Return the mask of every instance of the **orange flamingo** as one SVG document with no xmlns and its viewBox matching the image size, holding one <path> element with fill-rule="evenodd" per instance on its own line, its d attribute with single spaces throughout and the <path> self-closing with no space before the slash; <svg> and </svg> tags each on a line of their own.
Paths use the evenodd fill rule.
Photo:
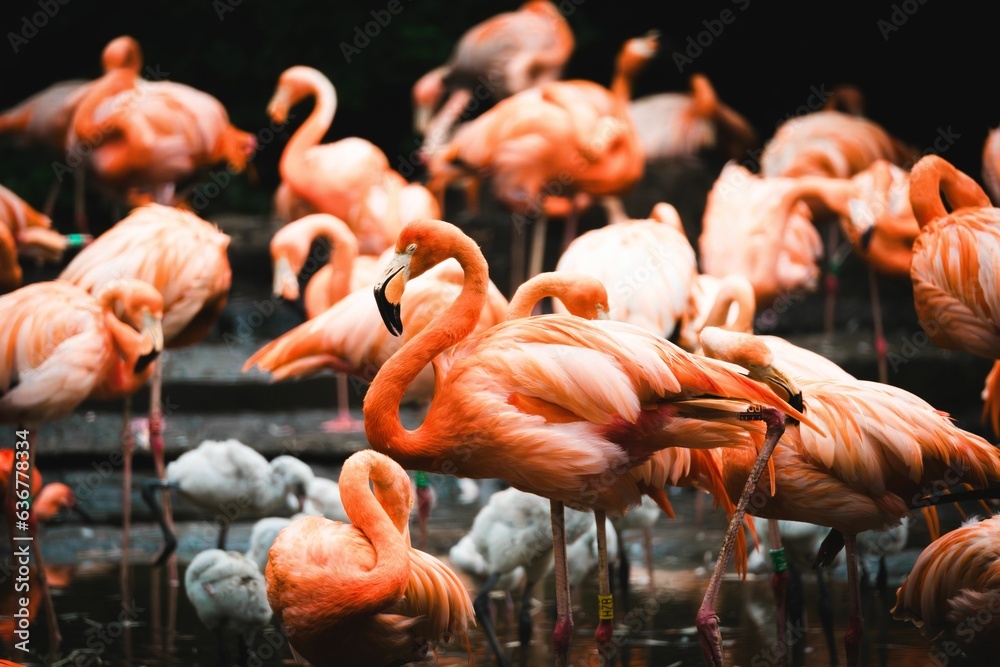
<svg viewBox="0 0 1000 667">
<path fill-rule="evenodd" d="M 135 278 L 149 283 L 161 293 L 163 300 L 163 338 L 166 348 L 178 348 L 193 344 L 203 339 L 215 324 L 227 301 L 231 282 L 231 270 L 227 254 L 230 238 L 210 223 L 189 212 L 157 204 L 149 204 L 133 210 L 131 214 L 103 234 L 73 259 L 60 275 L 60 279 L 94 293 L 118 277 Z M 161 395 L 162 363 L 156 360 L 151 367 L 152 385 L 150 393 L 149 428 L 150 447 L 159 477 L 163 480 L 165 473 Z M 124 451 L 123 472 L 123 550 L 127 554 L 130 516 L 132 439 L 130 430 L 126 428 L 122 438 Z M 169 504 L 165 503 L 170 523 Z M 126 412 L 131 407 L 126 398 Z"/>
<path fill-rule="evenodd" d="M 423 185 L 407 183 L 401 175 L 391 169 L 384 153 L 372 143 L 357 137 L 351 137 L 327 144 L 319 143 L 331 125 L 337 106 L 336 91 L 329 79 L 315 68 L 296 66 L 283 71 L 268 107 L 269 116 L 277 123 L 286 123 L 290 108 L 310 96 L 315 98 L 314 110 L 287 143 L 279 164 L 282 183 L 276 196 L 279 217 L 286 222 L 304 213 L 321 212 L 335 215 L 346 222 L 358 238 L 361 254 L 377 254 L 389 247 L 404 222 L 414 218 L 439 215 L 438 203 Z"/>
<path fill-rule="evenodd" d="M 984 145 L 982 157 L 982 175 L 983 181 L 994 203 L 1000 203 L 1000 128 L 994 128 L 989 131 Z"/>
<path fill-rule="evenodd" d="M 627 41 L 619 53 L 610 90 L 593 82 L 580 80 L 550 82 L 507 98 L 476 119 L 461 126 L 447 145 L 432 155 L 427 167 L 431 175 L 427 186 L 441 198 L 448 185 L 459 178 L 491 176 L 493 191 L 499 200 L 522 218 L 514 223 L 512 286 L 523 282 L 524 216 L 536 218 L 528 276 L 534 276 L 542 270 L 547 215 L 567 216 L 564 248 L 575 235 L 577 209 L 596 197 L 618 196 L 630 190 L 642 177 L 644 166 L 643 151 L 627 109 L 634 79 L 658 50 L 658 38 L 652 34 Z"/>
<path fill-rule="evenodd" d="M 0 134 L 12 134 L 18 142 L 30 148 L 38 149 L 58 160 L 66 159 L 67 136 L 72 118 L 77 106 L 90 88 L 93 82 L 81 79 L 64 81 L 54 84 L 30 97 L 14 107 L 0 114 Z M 138 44 L 131 37 L 123 36 L 111 40 L 102 52 L 102 64 L 104 73 L 121 68 L 131 69 L 137 76 L 141 66 L 141 57 Z M 62 181 L 62 174 L 58 173 L 44 205 L 45 215 L 51 215 Z M 82 204 L 83 174 L 73 169 L 77 190 L 77 205 Z M 81 230 L 86 229 L 82 208 L 76 208 L 77 223 Z"/>
<path fill-rule="evenodd" d="M 41 422 L 67 415 L 81 402 L 92 395 L 120 396 L 135 390 L 136 382 L 162 348 L 162 297 L 151 285 L 134 280 L 120 280 L 108 284 L 94 296 L 79 287 L 58 281 L 35 283 L 0 297 L 0 415 L 0 423 L 18 424 L 17 460 L 27 462 L 28 499 L 21 498 L 15 505 L 15 489 L 21 484 L 8 484 L 7 507 L 18 512 L 30 506 L 37 427 Z M 60 636 L 45 577 L 39 576 L 47 610 L 51 650 L 57 650 Z M 35 549 L 39 572 L 45 572 L 40 551 Z"/>
<path fill-rule="evenodd" d="M 18 262 L 18 256 L 33 258 L 37 261 L 59 262 L 67 249 L 84 245 L 93 239 L 88 235 L 74 234 L 64 236 L 53 230 L 50 218 L 34 209 L 9 189 L 0 185 L 0 293 L 14 289 L 20 285 L 22 280 L 22 270 Z"/>
<path fill-rule="evenodd" d="M 906 579 L 897 591 L 897 601 L 891 612 L 895 619 L 914 622 L 926 639 L 933 641 L 949 640 L 977 664 L 992 664 L 1000 650 L 1000 615 L 996 614 L 1000 592 L 1000 517 L 993 516 L 984 520 L 972 519 L 959 528 L 940 537 L 923 550 Z M 988 618 L 983 617 L 983 611 L 989 611 Z"/>
<path fill-rule="evenodd" d="M 400 304 L 407 282 L 448 257 L 457 259 L 466 275 L 460 296 L 448 309 L 412 338 L 379 370 L 364 400 L 366 434 L 370 444 L 409 468 L 475 478 L 502 478 L 519 489 L 552 499 L 557 585 L 558 618 L 554 637 L 558 664 L 565 664 L 572 621 L 568 614 L 568 595 L 562 508 L 594 509 L 600 527 L 608 511 L 615 516 L 638 504 L 645 488 L 628 470 L 647 461 L 655 451 L 671 445 L 708 447 L 743 444 L 761 433 L 745 419 L 765 420 L 768 427 L 761 459 L 762 468 L 783 427 L 780 412 L 767 406 L 749 415 L 742 411 L 749 405 L 773 405 L 801 419 L 808 419 L 772 392 L 725 367 L 688 354 L 647 331 L 626 323 L 553 315 L 508 321 L 469 339 L 486 301 L 488 268 L 479 247 L 452 224 L 426 220 L 408 223 L 396 242 L 396 255 L 374 289 L 386 326 L 397 335 L 401 333 Z M 421 427 L 408 432 L 399 422 L 399 405 L 408 385 L 434 357 L 458 342 L 450 368 L 436 386 L 428 414 Z M 751 479 L 726 539 L 706 602 L 709 611 L 698 619 L 699 629 L 715 643 L 718 625 L 711 608 L 755 479 Z M 602 590 L 609 590 L 607 568 L 601 568 Z M 606 564 L 606 545 L 599 538 L 599 549 Z M 610 633 L 598 634 L 599 643 L 610 641 Z"/>
<path fill-rule="evenodd" d="M 741 365 L 755 378 L 785 396 L 801 395 L 804 409 L 829 435 L 823 437 L 794 425 L 787 429 L 774 453 L 775 463 L 771 485 L 762 484 L 751 513 L 768 519 L 800 521 L 832 527 L 842 535 L 847 552 L 849 585 L 851 589 L 851 617 L 845 638 L 849 666 L 857 667 L 862 631 L 859 583 L 857 573 L 856 534 L 868 530 L 882 530 L 895 525 L 930 493 L 930 482 L 944 481 L 982 488 L 1000 480 L 1000 451 L 981 437 L 958 428 L 948 416 L 911 393 L 890 385 L 849 379 L 817 380 L 818 370 L 795 373 L 783 372 L 781 355 L 753 336 L 707 328 L 702 334 L 702 343 L 707 355 Z M 750 449 L 727 451 L 721 459 L 731 499 L 741 490 L 741 475 L 745 474 L 757 454 Z M 840 547 L 828 548 L 824 555 L 831 561 Z"/>
<path fill-rule="evenodd" d="M 730 162 L 723 169 L 709 193 L 703 219 L 703 228 L 699 241 L 701 267 L 704 273 L 719 278 L 732 274 L 743 275 L 753 285 L 758 309 L 766 307 L 778 296 L 816 290 L 819 273 L 818 260 L 822 253 L 822 241 L 812 222 L 810 210 L 803 200 L 812 193 L 812 185 L 801 179 L 759 177 L 735 162 Z"/>
<path fill-rule="evenodd" d="M 618 219 L 601 228 L 589 231 L 572 241 L 558 261 L 555 270 L 581 273 L 593 276 L 611 288 L 616 297 L 610 315 L 611 319 L 632 323 L 665 338 L 671 338 L 685 309 L 697 269 L 695 253 L 684 232 L 679 215 L 671 204 L 661 203 L 655 206 L 649 218 L 644 220 Z M 567 314 L 566 308 L 556 303 L 554 313 Z"/>
<path fill-rule="evenodd" d="M 235 172 L 244 171 L 258 144 L 254 136 L 231 125 L 225 107 L 211 95 L 179 83 L 167 81 L 146 81 L 140 78 L 141 55 L 136 44 L 132 57 L 139 61 L 135 67 L 121 67 L 110 71 L 91 85 L 75 109 L 68 134 L 67 151 L 83 158 L 85 168 L 93 173 L 99 185 L 119 196 L 128 194 L 132 201 L 145 201 L 141 195 L 151 196 L 153 201 L 164 204 L 173 203 L 176 184 L 189 179 L 200 169 L 224 162 Z"/>
<path fill-rule="evenodd" d="M 993 207 L 987 195 L 975 181 L 939 156 L 928 155 L 915 164 L 910 177 L 910 200 L 914 214 L 920 226 L 920 233 L 914 244 L 910 273 L 914 289 L 914 301 L 918 320 L 932 342 L 945 349 L 961 349 L 987 359 L 1000 359 L 1000 292 L 996 275 L 998 254 L 1000 249 L 1000 209 Z M 984 420 L 988 420 L 996 433 L 1000 433 L 1000 375 L 996 362 L 984 390 Z M 946 209 L 941 197 L 943 190 L 951 212 Z"/>
<path fill-rule="evenodd" d="M 410 546 L 408 519 L 414 499 L 410 479 L 402 468 L 391 459 L 370 449 L 353 454 L 343 465 L 339 481 L 341 495 L 350 525 L 313 516 L 297 519 L 279 533 L 270 550 L 265 575 L 268 601 L 294 649 L 316 667 L 331 665 L 381 665 L 421 660 L 440 643 L 456 638 L 467 642 L 468 625 L 474 618 L 471 600 L 460 579 L 439 560 Z M 345 641 L 353 647 L 344 652 Z"/>
<path fill-rule="evenodd" d="M 910 205 L 909 188 L 909 174 L 901 168 L 883 159 L 878 159 L 850 179 L 809 179 L 816 184 L 815 193 L 827 208 L 839 216 L 840 227 L 858 256 L 868 264 L 876 351 L 878 358 L 880 382 L 887 382 L 887 345 L 885 340 L 876 275 L 883 274 L 898 278 L 909 277 L 913 244 L 920 230 Z M 833 322 L 835 289 L 827 289 L 826 322 Z M 842 260 L 837 249 L 832 254 L 831 266 L 839 268 Z M 837 270 L 827 280 L 836 280 Z"/>
<path fill-rule="evenodd" d="M 350 228 L 340 219 L 328 214 L 311 214 L 285 225 L 273 237 L 270 246 L 274 271 L 273 294 L 294 302 L 299 296 L 298 275 L 306 264 L 312 243 L 319 236 L 327 237 L 332 247 L 329 262 L 315 273 L 306 286 L 304 297 L 306 317 L 312 319 L 327 310 L 349 293 L 372 284 L 377 276 L 379 257 L 358 254 L 358 242 Z M 361 422 L 352 418 L 350 414 L 347 376 L 343 373 L 337 373 L 338 417 L 323 423 L 322 428 L 329 432 L 349 432 L 361 430 Z"/>
<path fill-rule="evenodd" d="M 559 79 L 575 45 L 571 28 L 555 4 L 547 0 L 528 0 L 517 10 L 498 14 L 471 28 L 462 35 L 447 62 L 422 76 L 413 87 L 414 123 L 417 132 L 426 138 L 422 151 L 428 156 L 447 143 L 455 126 L 480 88 L 492 101 L 498 101 L 532 87 Z"/>
<path fill-rule="evenodd" d="M 749 150 L 757 146 L 759 142 L 756 132 L 747 120 L 734 110 L 720 101 L 709 79 L 700 73 L 690 78 L 691 93 L 661 93 L 637 99 L 630 104 L 629 110 L 647 161 L 695 157 L 703 151 L 715 151 L 727 159 L 743 160 Z"/>
</svg>

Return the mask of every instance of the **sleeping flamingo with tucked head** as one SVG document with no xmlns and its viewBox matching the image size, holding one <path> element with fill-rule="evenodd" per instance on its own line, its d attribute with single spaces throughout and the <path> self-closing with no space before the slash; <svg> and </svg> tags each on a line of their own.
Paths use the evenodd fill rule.
<svg viewBox="0 0 1000 667">
<path fill-rule="evenodd" d="M 555 633 L 557 664 L 565 664 L 572 623 L 569 613 L 562 504 L 596 511 L 599 528 L 607 512 L 617 516 L 638 503 L 648 487 L 628 471 L 647 462 L 654 452 L 669 446 L 706 447 L 746 445 L 761 436 L 757 419 L 768 424 L 761 459 L 761 471 L 783 428 L 783 417 L 772 405 L 799 419 L 809 419 L 770 390 L 734 372 L 732 367 L 691 355 L 640 328 L 625 323 L 552 315 L 508 321 L 470 338 L 487 297 L 488 268 L 479 247 L 456 227 L 442 221 L 424 220 L 408 223 L 396 243 L 396 254 L 374 289 L 385 324 L 395 334 L 401 334 L 400 301 L 408 282 L 449 257 L 457 259 L 465 274 L 462 292 L 449 308 L 409 341 L 379 370 L 365 398 L 366 434 L 371 445 L 409 468 L 476 478 L 501 478 L 518 488 L 549 498 L 553 504 L 558 614 Z M 399 404 L 408 385 L 434 357 L 458 342 L 444 378 L 437 382 L 428 414 L 421 427 L 408 432 L 399 422 Z M 751 479 L 723 548 L 699 625 L 709 645 L 718 650 L 717 619 L 711 609 L 755 480 Z M 599 644 L 610 641 L 610 625 L 600 625 Z M 609 590 L 607 568 L 601 567 L 602 590 Z M 607 553 L 599 530 L 599 551 Z"/>
<path fill-rule="evenodd" d="M 268 601 L 294 649 L 316 667 L 386 665 L 421 660 L 440 643 L 456 639 L 467 641 L 468 626 L 474 617 L 471 600 L 460 579 L 439 560 L 410 546 L 408 520 L 414 497 L 410 480 L 404 470 L 390 458 L 370 449 L 353 454 L 343 465 L 339 482 L 344 509 L 351 521 L 350 525 L 318 517 L 301 517 L 282 530 L 271 547 L 265 574 Z"/>
</svg>

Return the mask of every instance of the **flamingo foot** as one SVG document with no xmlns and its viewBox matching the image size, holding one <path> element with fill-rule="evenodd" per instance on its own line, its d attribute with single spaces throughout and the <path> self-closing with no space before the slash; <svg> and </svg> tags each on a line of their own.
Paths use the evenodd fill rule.
<svg viewBox="0 0 1000 667">
<path fill-rule="evenodd" d="M 696 626 L 704 653 L 706 664 L 710 667 L 723 667 L 722 653 L 721 636 L 719 626 L 719 619 L 715 611 L 712 607 L 703 604 L 696 615 Z"/>
<path fill-rule="evenodd" d="M 848 624 L 844 639 L 848 667 L 858 667 L 860 664 L 860 656 L 861 642 L 863 635 L 863 624 L 862 619 L 858 616 L 852 615 Z"/>
<path fill-rule="evenodd" d="M 612 647 L 613 631 L 614 629 L 612 620 L 602 619 L 598 623 L 595 633 L 595 637 L 598 645 L 598 655 L 603 658 L 603 664 L 611 664 L 613 648 Z"/>
<path fill-rule="evenodd" d="M 339 433 L 364 432 L 364 422 L 361 420 L 356 420 L 348 414 L 346 415 L 340 415 L 335 419 L 324 421 L 320 426 L 321 430 L 326 433 Z"/>
<path fill-rule="evenodd" d="M 568 658 L 569 648 L 574 628 L 573 619 L 568 615 L 556 620 L 553 633 L 553 647 L 555 655 L 555 665 L 568 665 Z"/>
</svg>

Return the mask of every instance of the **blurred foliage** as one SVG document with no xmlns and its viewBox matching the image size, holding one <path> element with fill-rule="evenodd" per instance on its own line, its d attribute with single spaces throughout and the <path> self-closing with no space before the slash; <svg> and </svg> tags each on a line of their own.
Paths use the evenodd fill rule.
<svg viewBox="0 0 1000 667">
<path fill-rule="evenodd" d="M 609 83 L 616 50 L 626 38 L 657 28 L 662 34 L 662 53 L 638 82 L 636 95 L 685 89 L 690 72 L 704 71 L 715 83 L 721 97 L 747 116 L 766 140 L 778 122 L 806 101 L 810 86 L 856 83 L 869 97 L 868 115 L 917 147 L 931 146 L 939 129 L 951 125 L 962 137 L 945 156 L 978 178 L 978 155 L 988 126 L 995 125 L 1000 115 L 986 99 L 986 87 L 963 84 L 977 55 L 976 42 L 989 39 L 990 19 L 967 21 L 944 6 L 927 3 L 887 40 L 876 26 L 892 9 L 877 4 L 848 12 L 834 4 L 773 5 L 749 0 L 682 3 L 647 0 L 608 3 L 597 0 L 560 0 L 578 42 L 565 76 Z M 0 109 L 8 107 L 57 80 L 98 77 L 100 49 L 113 37 L 129 33 L 141 42 L 147 64 L 167 73 L 168 78 L 210 92 L 223 102 L 236 126 L 255 133 L 269 125 L 264 111 L 280 72 L 294 64 L 312 65 L 328 75 L 338 90 L 339 107 L 327 140 L 357 134 L 381 146 L 394 166 L 416 148 L 409 89 L 420 75 L 444 62 L 459 36 L 473 24 L 521 4 L 515 1 L 462 3 L 446 0 L 398 0 L 402 9 L 376 35 L 347 62 L 342 48 L 375 22 L 372 11 L 385 16 L 389 0 L 345 2 L 238 0 L 106 1 L 66 0 L 56 13 L 16 54 L 7 43 L 0 47 Z M 202 211 L 206 216 L 223 209 L 265 214 L 278 181 L 277 165 L 288 131 L 262 147 L 255 161 L 260 181 L 256 186 L 241 175 Z M 0 181 L 40 207 L 52 181 L 51 159 L 25 151 L 0 137 Z M 736 19 L 715 36 L 689 68 L 680 73 L 671 54 L 682 51 L 724 10 L 735 11 Z M 19 33 L 45 0 L 3 3 L 5 34 Z M 947 93 L 927 94 L 926 70 L 953 73 Z M 58 213 L 68 220 L 71 209 L 70 187 L 60 197 Z M 294 109 L 293 129 L 307 116 L 309 104 Z M 90 210 L 103 215 L 100 195 L 90 191 Z M 934 49 L 927 46 L 927 34 L 934 35 Z"/>
</svg>

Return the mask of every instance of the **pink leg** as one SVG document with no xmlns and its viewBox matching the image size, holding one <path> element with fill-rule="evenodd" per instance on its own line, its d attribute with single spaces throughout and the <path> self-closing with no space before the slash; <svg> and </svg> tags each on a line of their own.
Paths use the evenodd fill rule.
<svg viewBox="0 0 1000 667">
<path fill-rule="evenodd" d="M 863 622 L 861 610 L 859 577 L 858 576 L 858 564 L 856 548 L 856 535 L 844 535 L 847 563 L 848 583 L 850 591 L 850 617 L 845 635 L 845 645 L 848 667 L 858 667 L 860 663 L 860 651 L 863 634 Z"/>
<path fill-rule="evenodd" d="M 598 646 L 598 655 L 602 657 L 604 664 L 612 664 L 612 647 L 614 610 L 613 599 L 610 588 L 606 535 L 606 512 L 602 510 L 595 510 L 595 515 L 598 551 L 599 597 L 598 623 L 595 634 Z"/>
<path fill-rule="evenodd" d="M 160 480 L 166 481 L 165 448 L 163 434 L 164 425 L 161 405 L 162 371 L 163 359 L 161 355 L 155 362 L 150 392 L 149 431 L 150 448 L 154 459 L 157 475 Z M 165 522 L 169 532 L 174 533 L 170 492 L 164 487 L 161 499 Z M 168 583 L 171 588 L 179 587 L 176 550 L 168 557 Z"/>
<path fill-rule="evenodd" d="M 127 601 L 131 599 L 129 580 L 130 556 L 129 552 L 130 544 L 130 536 L 132 481 L 132 459 L 135 445 L 130 423 L 131 401 L 131 396 L 126 396 L 124 400 L 122 435 L 123 461 L 122 505 L 123 525 L 121 549 L 120 582 L 122 600 Z"/>
<path fill-rule="evenodd" d="M 556 587 L 556 608 L 557 616 L 553 634 L 554 664 L 558 667 L 567 667 L 569 650 L 574 627 L 571 612 L 566 543 L 564 507 L 563 502 L 552 500 L 551 505 L 551 519 L 553 535 L 553 553 L 555 566 L 554 571 Z"/>
<path fill-rule="evenodd" d="M 774 572 L 772 578 L 772 588 L 777 608 L 776 620 L 777 624 L 777 642 L 784 643 L 787 620 L 786 600 L 787 584 L 789 576 L 783 548 L 781 544 L 781 538 L 778 520 L 768 520 L 771 549 L 770 553 Z"/>
<path fill-rule="evenodd" d="M 324 432 L 331 433 L 360 432 L 364 430 L 363 421 L 354 419 L 351 415 L 349 403 L 349 389 L 348 376 L 343 373 L 337 373 L 338 412 L 337 418 L 323 422 L 320 427 Z"/>
<path fill-rule="evenodd" d="M 826 297 L 824 319 L 824 330 L 828 335 L 833 332 L 835 325 L 835 319 L 836 299 L 838 287 L 838 277 L 841 261 L 837 248 L 839 241 L 839 231 L 838 222 L 834 221 L 829 223 L 827 243 L 827 252 L 828 260 L 825 281 Z"/>
<path fill-rule="evenodd" d="M 81 233 L 89 233 L 89 225 L 85 210 L 85 188 L 84 175 L 85 171 L 82 165 L 75 170 L 73 175 L 74 181 L 74 209 L 75 223 L 77 230 Z"/>
<path fill-rule="evenodd" d="M 743 530 L 743 521 L 750 499 L 756 488 L 774 448 L 784 431 L 784 415 L 773 408 L 765 407 L 756 412 L 748 412 L 740 415 L 741 419 L 751 419 L 764 421 L 767 425 L 766 438 L 746 484 L 724 539 L 723 545 L 702 604 L 696 616 L 696 622 L 707 665 L 711 667 L 721 667 L 723 663 L 721 637 L 719 630 L 719 620 L 715 610 L 720 585 L 735 545 L 737 531 Z"/>
<path fill-rule="evenodd" d="M 875 342 L 874 342 L 878 361 L 879 381 L 883 383 L 887 383 L 887 344 L 884 334 L 882 315 L 878 290 L 876 273 L 873 267 L 869 265 L 869 276 L 871 299 L 873 314 L 873 323 Z"/>
<path fill-rule="evenodd" d="M 53 214 L 55 203 L 62 184 L 60 179 L 58 177 L 53 183 L 46 198 L 43 209 L 43 213 L 47 216 L 51 218 Z"/>
</svg>

